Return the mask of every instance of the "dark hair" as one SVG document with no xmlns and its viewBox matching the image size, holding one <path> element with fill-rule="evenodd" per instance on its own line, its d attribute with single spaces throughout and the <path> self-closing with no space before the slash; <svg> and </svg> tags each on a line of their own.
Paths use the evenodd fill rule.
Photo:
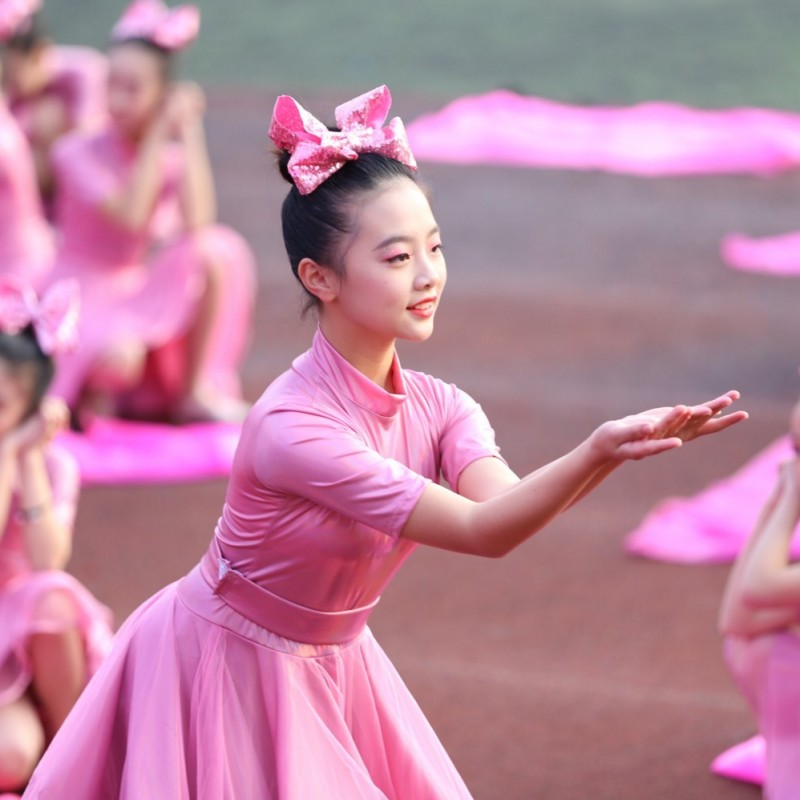
<svg viewBox="0 0 800 800">
<path fill-rule="evenodd" d="M 49 43 L 50 39 L 48 35 L 39 13 L 35 13 L 24 20 L 5 43 L 7 49 L 19 52 L 24 55 L 28 55 L 40 46 Z"/>
<path fill-rule="evenodd" d="M 300 193 L 288 171 L 289 152 L 278 151 L 280 173 L 292 186 L 282 205 L 282 227 L 284 243 L 293 273 L 299 282 L 298 267 L 303 258 L 308 258 L 341 274 L 342 266 L 337 252 L 343 238 L 352 231 L 352 207 L 359 198 L 379 188 L 382 183 L 402 177 L 417 182 L 415 172 L 397 160 L 378 154 L 366 153 L 347 163 L 313 191 L 304 195 Z M 319 306 L 319 300 L 304 287 L 308 298 L 304 311 Z"/>
<path fill-rule="evenodd" d="M 53 378 L 55 369 L 54 361 L 50 356 L 43 352 L 37 340 L 33 327 L 30 325 L 15 335 L 0 331 L 0 360 L 7 362 L 17 372 L 30 371 L 33 378 L 33 384 L 28 406 L 23 418 L 31 417 L 38 410 L 44 396 Z"/>
<path fill-rule="evenodd" d="M 165 83 L 169 83 L 174 79 L 176 71 L 176 53 L 164 47 L 149 39 L 141 37 L 131 37 L 117 40 L 111 40 L 108 46 L 108 50 L 110 51 L 116 48 L 131 45 L 140 48 L 150 53 L 158 60 L 162 77 Z"/>
</svg>

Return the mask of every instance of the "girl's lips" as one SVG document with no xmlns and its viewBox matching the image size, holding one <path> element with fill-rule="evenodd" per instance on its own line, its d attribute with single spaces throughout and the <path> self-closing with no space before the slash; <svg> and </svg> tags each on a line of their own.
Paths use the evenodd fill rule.
<svg viewBox="0 0 800 800">
<path fill-rule="evenodd" d="M 437 297 L 427 298 L 412 306 L 408 306 L 408 310 L 419 316 L 428 317 L 432 315 L 435 312 Z"/>
</svg>

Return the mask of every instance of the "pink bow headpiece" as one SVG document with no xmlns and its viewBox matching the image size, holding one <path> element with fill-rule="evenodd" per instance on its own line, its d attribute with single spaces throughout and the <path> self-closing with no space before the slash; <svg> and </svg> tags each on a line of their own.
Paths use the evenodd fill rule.
<svg viewBox="0 0 800 800">
<path fill-rule="evenodd" d="M 50 355 L 74 348 L 77 343 L 77 325 L 79 309 L 79 290 L 77 281 L 73 279 L 61 280 L 52 285 L 39 300 L 32 288 L 18 279 L 8 276 L 0 280 L 0 331 L 9 334 L 17 334 L 29 325 L 33 326 L 38 343 L 43 352 Z"/>
<path fill-rule="evenodd" d="M 167 50 L 176 51 L 185 48 L 196 38 L 200 27 L 200 13 L 195 5 L 181 5 L 170 9 L 160 0 L 135 0 L 128 7 L 112 30 L 112 40 L 118 42 L 134 38 L 145 39 Z"/>
<path fill-rule="evenodd" d="M 6 42 L 17 33 L 23 24 L 33 16 L 41 8 L 41 0 L 0 0 L 0 41 Z"/>
<path fill-rule="evenodd" d="M 399 117 L 393 118 L 387 126 L 383 126 L 391 104 L 391 94 L 386 86 L 381 86 L 335 108 L 335 119 L 340 131 L 329 131 L 325 125 L 310 114 L 290 96 L 284 95 L 277 98 L 268 135 L 277 147 L 290 153 L 288 170 L 301 194 L 309 194 L 349 161 L 357 159 L 360 153 L 378 153 L 401 162 L 414 170 L 417 166 L 409 145 L 404 126 Z"/>
</svg>

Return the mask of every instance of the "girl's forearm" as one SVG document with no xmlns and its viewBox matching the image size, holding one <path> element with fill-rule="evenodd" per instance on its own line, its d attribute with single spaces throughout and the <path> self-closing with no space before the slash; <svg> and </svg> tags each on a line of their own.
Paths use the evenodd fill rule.
<svg viewBox="0 0 800 800">
<path fill-rule="evenodd" d="M 58 519 L 54 511 L 52 491 L 43 451 L 39 448 L 33 448 L 21 455 L 19 461 L 20 497 L 20 516 L 23 527 L 26 552 L 29 562 L 34 570 L 59 569 L 65 567 L 70 555 L 70 533 Z"/>
<path fill-rule="evenodd" d="M 194 230 L 214 223 L 216 218 L 216 198 L 212 170 L 208 154 L 202 122 L 199 121 L 187 127 L 182 137 L 185 148 L 186 165 L 181 192 L 185 223 L 188 229 Z"/>
</svg>

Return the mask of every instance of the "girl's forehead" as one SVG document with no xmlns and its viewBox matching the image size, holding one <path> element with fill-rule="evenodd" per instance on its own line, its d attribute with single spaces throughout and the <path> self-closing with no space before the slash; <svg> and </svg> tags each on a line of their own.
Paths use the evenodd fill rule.
<svg viewBox="0 0 800 800">
<path fill-rule="evenodd" d="M 356 227 L 355 232 L 399 227 L 412 229 L 421 226 L 430 229 L 434 216 L 427 195 L 415 182 L 406 178 L 398 178 L 373 192 L 365 201 L 354 208 Z"/>
</svg>

